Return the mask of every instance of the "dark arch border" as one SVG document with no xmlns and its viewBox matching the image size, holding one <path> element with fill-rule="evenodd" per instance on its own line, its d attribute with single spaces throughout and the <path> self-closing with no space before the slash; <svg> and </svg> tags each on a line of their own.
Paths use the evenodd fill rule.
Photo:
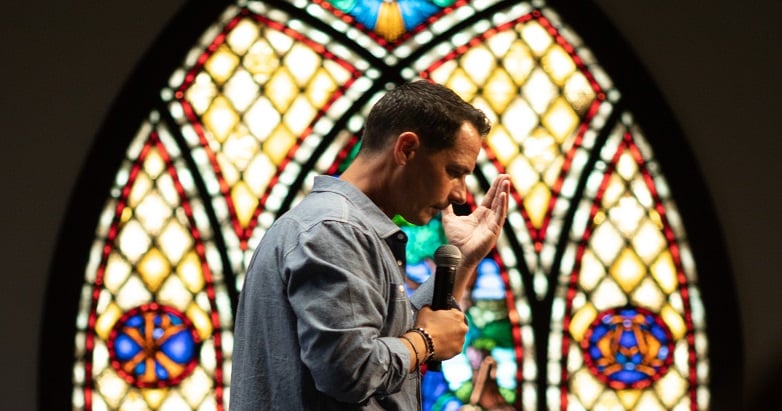
<svg viewBox="0 0 782 411">
<path fill-rule="evenodd" d="M 548 0 L 550 4 L 583 40 L 623 94 L 617 108 L 632 112 L 656 154 L 682 218 L 698 270 L 698 283 L 706 312 L 710 362 L 709 384 L 712 410 L 735 410 L 741 408 L 743 353 L 738 306 L 731 266 L 728 259 L 723 235 L 702 175 L 695 165 L 695 158 L 675 118 L 640 61 L 609 20 L 592 1 Z M 73 390 L 72 373 L 74 347 L 74 323 L 77 313 L 83 277 L 97 222 L 116 171 L 124 158 L 125 150 L 151 109 L 161 106 L 159 91 L 165 87 L 168 77 L 180 64 L 188 50 L 230 2 L 222 0 L 206 2 L 189 1 L 164 29 L 118 94 L 95 139 L 71 196 L 50 266 L 39 347 L 38 408 L 42 410 L 70 408 Z M 539 402 L 538 409 L 544 411 L 544 402 Z"/>
</svg>

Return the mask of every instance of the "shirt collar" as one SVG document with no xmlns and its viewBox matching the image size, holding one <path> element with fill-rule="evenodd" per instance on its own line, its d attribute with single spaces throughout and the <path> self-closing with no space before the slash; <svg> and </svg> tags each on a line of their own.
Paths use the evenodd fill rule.
<svg viewBox="0 0 782 411">
<path fill-rule="evenodd" d="M 381 238 L 385 239 L 395 235 L 401 235 L 406 237 L 403 231 L 368 197 L 363 192 L 353 185 L 341 179 L 334 177 L 325 175 L 315 176 L 312 192 L 324 191 L 333 192 L 344 197 L 367 215 L 368 219 L 367 224 L 371 226 Z"/>
</svg>

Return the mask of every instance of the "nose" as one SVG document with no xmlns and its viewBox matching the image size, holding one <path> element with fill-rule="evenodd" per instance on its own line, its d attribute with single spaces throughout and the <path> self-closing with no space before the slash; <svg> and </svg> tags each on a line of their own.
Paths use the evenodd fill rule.
<svg viewBox="0 0 782 411">
<path fill-rule="evenodd" d="M 449 195 L 449 199 L 450 203 L 458 205 L 464 204 L 467 199 L 467 195 L 466 178 L 462 177 L 462 178 L 456 180 L 451 190 Z"/>
</svg>

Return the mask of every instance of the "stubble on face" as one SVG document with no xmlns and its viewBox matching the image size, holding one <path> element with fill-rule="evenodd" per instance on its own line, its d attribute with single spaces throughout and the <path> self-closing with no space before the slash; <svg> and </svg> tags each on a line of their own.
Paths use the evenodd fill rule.
<svg viewBox="0 0 782 411">
<path fill-rule="evenodd" d="M 465 123 L 458 132 L 452 147 L 436 151 L 432 151 L 425 148 L 421 150 L 415 170 L 418 175 L 410 182 L 411 186 L 409 192 L 411 202 L 414 206 L 410 213 L 409 222 L 419 225 L 424 225 L 452 203 L 463 203 L 466 199 L 465 177 L 472 172 L 481 148 L 482 138 L 474 127 L 469 123 Z"/>
</svg>

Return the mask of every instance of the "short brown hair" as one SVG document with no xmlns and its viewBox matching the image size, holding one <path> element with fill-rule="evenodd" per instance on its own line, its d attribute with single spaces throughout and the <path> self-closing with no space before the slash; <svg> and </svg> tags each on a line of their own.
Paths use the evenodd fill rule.
<svg viewBox="0 0 782 411">
<path fill-rule="evenodd" d="M 393 138 L 406 131 L 414 132 L 420 137 L 424 146 L 437 150 L 447 148 L 453 145 L 456 134 L 465 122 L 472 124 L 482 137 L 487 135 L 491 127 L 490 122 L 483 112 L 465 101 L 449 88 L 423 79 L 400 85 L 386 93 L 371 109 L 366 121 L 361 149 L 376 151 L 382 148 Z"/>
</svg>

